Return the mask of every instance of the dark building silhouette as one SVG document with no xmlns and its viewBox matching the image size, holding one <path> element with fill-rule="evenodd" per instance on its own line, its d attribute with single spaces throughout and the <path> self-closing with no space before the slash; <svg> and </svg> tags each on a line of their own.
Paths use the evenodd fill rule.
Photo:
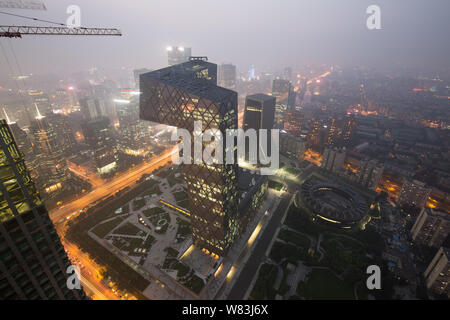
<svg viewBox="0 0 450 320">
<path fill-rule="evenodd" d="M 67 286 L 67 269 L 70 263 L 58 236 L 25 165 L 23 154 L 18 149 L 10 129 L 5 120 L 0 120 L 0 242 L 0 299 L 4 300 L 19 299 L 86 299 L 83 290 L 70 290 Z"/>
</svg>

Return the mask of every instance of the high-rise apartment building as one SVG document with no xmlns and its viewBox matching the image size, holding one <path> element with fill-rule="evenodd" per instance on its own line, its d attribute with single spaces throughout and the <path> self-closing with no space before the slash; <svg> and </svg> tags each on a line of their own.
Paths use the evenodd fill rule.
<svg viewBox="0 0 450 320">
<path fill-rule="evenodd" d="M 445 296 L 450 299 L 450 248 L 446 247 L 441 247 L 438 251 L 425 271 L 424 275 L 426 286 L 428 290 L 437 296 Z"/>
<path fill-rule="evenodd" d="M 192 57 L 189 62 L 158 70 L 141 75 L 140 115 L 143 119 L 186 129 L 192 133 L 194 129 L 194 121 L 202 121 L 202 130 L 213 129 L 219 130 L 225 138 L 225 129 L 237 129 L 237 93 L 233 91 L 217 86 L 217 65 Z M 238 164 L 207 164 L 184 164 L 184 175 L 188 190 L 191 213 L 191 226 L 195 244 L 219 255 L 223 255 L 242 231 L 244 218 L 238 210 Z"/>
<path fill-rule="evenodd" d="M 345 150 L 336 148 L 328 147 L 326 147 L 323 155 L 323 159 L 321 164 L 321 168 L 322 168 L 329 171 L 337 173 L 342 167 L 344 163 L 346 155 L 346 154 Z"/>
<path fill-rule="evenodd" d="M 67 285 L 67 268 L 71 265 L 58 236 L 25 165 L 23 155 L 18 149 L 11 132 L 5 120 L 0 120 L 0 178 L 0 299 L 4 300 L 17 299 L 86 299 L 83 290 L 69 289 Z"/>
<path fill-rule="evenodd" d="M 431 188 L 427 187 L 425 183 L 420 181 L 416 180 L 405 179 L 397 201 L 399 204 L 403 204 L 412 205 L 419 208 L 423 208 L 427 201 L 431 192 Z"/>
<path fill-rule="evenodd" d="M 363 186 L 370 189 L 375 190 L 377 187 L 382 175 L 384 170 L 384 166 L 376 160 L 361 160 L 357 173 L 358 180 L 357 182 Z"/>
<path fill-rule="evenodd" d="M 427 208 L 423 208 L 420 214 L 416 220 L 411 230 L 411 236 L 414 241 L 428 246 L 435 247 L 440 247 L 443 243 L 446 238 L 450 233 L 450 218 L 448 214 L 442 211 L 438 211 L 433 209 Z"/>
</svg>

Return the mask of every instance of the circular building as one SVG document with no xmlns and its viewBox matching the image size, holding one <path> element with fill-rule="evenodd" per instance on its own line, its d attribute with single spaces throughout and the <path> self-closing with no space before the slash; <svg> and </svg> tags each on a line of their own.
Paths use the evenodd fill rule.
<svg viewBox="0 0 450 320">
<path fill-rule="evenodd" d="M 348 187 L 331 182 L 315 181 L 308 180 L 302 185 L 296 196 L 296 204 L 306 209 L 318 221 L 339 228 L 349 229 L 360 226 L 363 220 L 369 211 L 369 205 L 365 199 L 356 192 Z"/>
</svg>

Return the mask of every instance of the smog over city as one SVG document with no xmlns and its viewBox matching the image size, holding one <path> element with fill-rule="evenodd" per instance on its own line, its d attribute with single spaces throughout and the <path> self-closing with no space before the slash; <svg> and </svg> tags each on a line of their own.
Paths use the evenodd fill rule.
<svg viewBox="0 0 450 320">
<path fill-rule="evenodd" d="M 4 307 L 15 306 L 10 300 L 76 300 L 82 307 L 88 300 L 146 300 L 139 313 L 161 312 L 175 318 L 276 318 L 288 310 L 294 314 L 305 308 L 333 311 L 344 301 L 348 310 L 365 300 L 383 301 L 418 300 L 448 301 L 450 297 L 450 4 L 449 0 L 215 0 L 96 0 L 0 0 L 0 304 Z M 119 309 L 128 313 L 137 305 Z M 375 314 L 386 309 L 373 307 Z"/>
</svg>

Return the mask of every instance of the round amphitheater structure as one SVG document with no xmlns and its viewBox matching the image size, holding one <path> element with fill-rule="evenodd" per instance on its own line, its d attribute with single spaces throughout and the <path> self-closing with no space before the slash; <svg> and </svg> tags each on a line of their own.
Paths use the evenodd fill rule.
<svg viewBox="0 0 450 320">
<path fill-rule="evenodd" d="M 369 212 L 369 205 L 365 199 L 355 191 L 348 187 L 333 182 L 315 181 L 309 180 L 305 181 L 296 195 L 296 205 L 307 210 L 309 214 L 313 216 L 314 220 L 337 228 L 350 229 L 361 227 L 362 222 Z"/>
</svg>

